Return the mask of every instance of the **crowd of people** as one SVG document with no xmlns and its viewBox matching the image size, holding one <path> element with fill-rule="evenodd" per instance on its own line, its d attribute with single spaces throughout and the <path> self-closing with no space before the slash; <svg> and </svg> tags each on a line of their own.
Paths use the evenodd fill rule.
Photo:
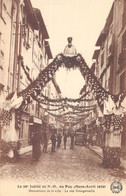
<svg viewBox="0 0 126 196">
<path fill-rule="evenodd" d="M 42 132 L 35 130 L 31 137 L 31 143 L 33 147 L 32 150 L 32 159 L 38 161 L 41 155 L 41 147 L 43 144 L 43 150 L 42 148 L 43 153 L 47 153 L 48 143 L 52 142 L 51 143 L 51 152 L 55 152 L 56 150 L 56 148 L 60 148 L 62 142 L 63 144 L 64 149 L 66 149 L 68 138 L 70 138 L 70 142 L 69 147 L 70 149 L 74 149 L 74 144 L 76 143 L 80 144 L 81 141 L 85 146 L 93 145 L 102 147 L 104 146 L 105 135 L 103 126 L 96 126 L 95 124 L 81 131 L 77 130 L 81 133 L 81 136 L 83 132 L 83 137 L 78 136 L 78 134 L 76 130 L 75 134 L 67 131 L 64 131 L 64 132 L 60 130 L 59 131 L 57 130 L 53 127 L 50 132 L 50 134 L 45 131 Z M 75 139 L 76 137 L 76 141 Z"/>
<path fill-rule="evenodd" d="M 70 149 L 74 149 L 74 134 L 70 134 L 64 133 L 63 136 L 61 132 L 56 133 L 56 130 L 53 130 L 51 134 L 50 138 L 48 138 L 48 136 L 47 132 L 45 132 L 41 133 L 40 131 L 36 131 L 32 133 L 31 137 L 32 153 L 32 158 L 34 161 L 38 161 L 40 159 L 42 151 L 44 152 L 42 153 L 47 153 L 48 143 L 49 139 L 51 141 L 51 152 L 55 152 L 56 150 L 56 148 L 60 148 L 61 144 L 62 140 L 63 141 L 63 145 L 64 149 L 66 149 L 67 141 L 68 137 L 70 137 L 71 141 L 70 145 Z M 41 151 L 41 147 L 43 144 L 43 148 Z"/>
<path fill-rule="evenodd" d="M 55 152 L 56 150 L 56 145 L 58 149 L 59 148 L 60 148 L 61 143 L 62 139 L 62 137 L 61 133 L 58 133 L 57 136 L 55 132 L 53 132 L 51 136 L 52 149 L 51 147 L 52 152 Z M 70 134 L 64 133 L 63 136 L 63 141 L 64 149 L 66 149 L 67 141 L 68 137 L 72 138 L 71 139 L 70 149 L 74 149 L 74 134 Z M 57 146 L 56 144 L 57 141 Z"/>
</svg>

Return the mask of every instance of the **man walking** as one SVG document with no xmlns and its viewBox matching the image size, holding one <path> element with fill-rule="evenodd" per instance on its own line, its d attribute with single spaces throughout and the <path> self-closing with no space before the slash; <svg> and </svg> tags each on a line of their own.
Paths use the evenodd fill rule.
<svg viewBox="0 0 126 196">
<path fill-rule="evenodd" d="M 62 139 L 61 133 L 58 133 L 57 140 L 57 147 L 59 148 L 61 143 L 61 139 Z"/>
<path fill-rule="evenodd" d="M 34 132 L 31 139 L 32 145 L 32 157 L 34 161 L 38 161 L 41 155 L 41 146 L 42 140 L 40 132 L 37 130 L 35 131 Z"/>
<path fill-rule="evenodd" d="M 67 138 L 67 134 L 65 132 L 64 135 L 64 139 L 63 137 L 64 143 L 64 149 L 66 149 Z"/>
<path fill-rule="evenodd" d="M 71 145 L 70 149 L 74 149 L 74 134 L 71 134 L 70 138 L 71 136 Z"/>
<path fill-rule="evenodd" d="M 48 133 L 44 132 L 43 137 L 43 152 L 46 153 L 47 151 L 48 141 L 47 134 Z"/>
<path fill-rule="evenodd" d="M 56 142 L 56 133 L 54 131 L 51 136 L 52 148 L 52 150 L 51 148 L 52 152 L 55 152 Z"/>
</svg>

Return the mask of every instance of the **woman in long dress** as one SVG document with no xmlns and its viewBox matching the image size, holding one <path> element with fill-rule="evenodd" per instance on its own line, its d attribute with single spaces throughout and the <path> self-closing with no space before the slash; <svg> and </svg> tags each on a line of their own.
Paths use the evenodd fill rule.
<svg viewBox="0 0 126 196">
<path fill-rule="evenodd" d="M 41 144 L 42 140 L 41 135 L 39 131 L 35 131 L 32 138 L 32 156 L 33 160 L 38 161 L 41 155 Z"/>
</svg>

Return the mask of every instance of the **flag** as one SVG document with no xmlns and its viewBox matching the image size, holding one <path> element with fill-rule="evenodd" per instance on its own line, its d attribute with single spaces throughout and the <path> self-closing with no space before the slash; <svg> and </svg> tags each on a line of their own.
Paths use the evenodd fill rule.
<svg viewBox="0 0 126 196">
<path fill-rule="evenodd" d="M 4 93 L 5 92 L 1 91 L 0 98 L 0 108 L 3 108 L 3 104 L 5 99 Z"/>
<path fill-rule="evenodd" d="M 103 110 L 104 115 L 109 115 L 113 113 L 113 109 L 117 107 L 116 106 L 110 95 L 108 97 L 108 101 L 104 100 L 104 112 Z"/>
<path fill-rule="evenodd" d="M 20 107 L 23 101 L 23 97 L 20 97 L 14 100 L 13 101 L 10 106 L 12 106 L 10 107 L 16 109 Z"/>
<path fill-rule="evenodd" d="M 113 113 L 117 115 L 121 115 L 126 112 L 126 108 L 125 108 L 121 106 L 119 108 L 115 108 L 113 109 Z"/>
<path fill-rule="evenodd" d="M 9 111 L 11 108 L 11 104 L 15 101 L 13 100 L 17 99 L 17 95 L 16 92 L 15 92 L 12 97 L 13 98 L 7 99 L 3 102 L 3 106 L 4 110 L 5 110 Z"/>
<path fill-rule="evenodd" d="M 126 110 L 126 96 L 122 102 L 121 101 L 121 106 L 125 108 Z"/>
<path fill-rule="evenodd" d="M 11 99 L 7 100 L 4 102 L 2 107 L 6 110 L 8 111 L 12 108 L 16 109 L 19 108 L 23 101 L 23 97 L 19 97 L 18 99 L 17 94 L 16 92 L 15 92 L 12 97 Z"/>
</svg>

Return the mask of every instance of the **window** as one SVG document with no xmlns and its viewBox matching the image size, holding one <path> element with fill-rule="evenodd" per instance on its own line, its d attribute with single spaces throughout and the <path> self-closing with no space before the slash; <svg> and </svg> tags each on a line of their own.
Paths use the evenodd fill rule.
<svg viewBox="0 0 126 196">
<path fill-rule="evenodd" d="M 103 67 L 104 63 L 104 51 L 101 56 L 101 67 Z"/>
<path fill-rule="evenodd" d="M 120 77 L 120 92 L 124 92 L 122 91 L 126 90 L 126 76 L 125 72 L 123 72 Z"/>
<path fill-rule="evenodd" d="M 32 110 L 34 110 L 34 104 L 32 104 Z"/>
<path fill-rule="evenodd" d="M 38 54 L 39 56 L 38 51 L 38 43 L 36 39 L 34 39 L 34 43 L 33 52 L 33 62 L 34 62 L 37 67 L 38 65 L 38 61 L 39 57 Z M 34 74 L 34 73 L 33 72 L 33 74 Z"/>
<path fill-rule="evenodd" d="M 1 0 L 0 3 L 0 16 L 3 20 L 6 25 L 5 19 L 6 19 L 7 8 L 4 2 L 2 1 L 4 0 Z"/>
<path fill-rule="evenodd" d="M 125 31 L 122 37 L 122 53 L 124 61 L 126 60 L 126 31 Z"/>
<path fill-rule="evenodd" d="M 126 31 L 125 31 L 122 37 L 122 48 L 126 48 Z"/>
<path fill-rule="evenodd" d="M 23 135 L 24 125 L 24 120 L 22 120 L 21 125 L 21 127 L 19 131 L 19 139 L 23 139 Z"/>
<path fill-rule="evenodd" d="M 4 43 L 2 39 L 2 34 L 0 32 L 0 68 L 3 69 L 4 63 L 4 55 L 3 48 L 5 44 Z"/>
<path fill-rule="evenodd" d="M 41 53 L 40 56 L 40 60 L 39 58 L 40 64 L 40 70 L 44 69 L 43 68 L 43 59 Z"/>
<path fill-rule="evenodd" d="M 3 0 L 1 0 L 0 3 L 0 16 L 2 16 L 2 6 Z"/>
<path fill-rule="evenodd" d="M 118 61 L 119 67 L 118 69 L 120 69 L 125 66 L 126 62 L 126 31 L 125 31 L 122 37 L 122 48 L 120 53 L 118 57 Z"/>
<path fill-rule="evenodd" d="M 21 127 L 19 131 L 19 139 L 27 139 L 28 137 L 29 121 L 25 118 L 24 117 L 21 121 Z"/>
<path fill-rule="evenodd" d="M 24 40 L 26 40 L 26 36 L 27 32 L 26 33 L 27 29 L 27 21 L 25 16 L 24 15 L 23 20 L 22 32 Z"/>
<path fill-rule="evenodd" d="M 26 47 L 26 49 L 30 49 L 28 48 L 32 47 L 33 37 L 33 33 L 29 25 L 28 24 L 27 16 L 25 15 L 24 14 L 23 21 L 23 25 L 22 30 L 23 32 L 24 44 Z"/>
<path fill-rule="evenodd" d="M 123 21 L 123 27 L 126 23 L 126 1 L 124 0 L 124 7 L 122 21 L 123 19 L 122 23 Z"/>
<path fill-rule="evenodd" d="M 40 47 L 42 44 L 42 34 L 40 28 L 39 30 L 39 39 Z"/>
<path fill-rule="evenodd" d="M 13 79 L 13 75 L 14 74 L 10 73 L 9 80 L 8 89 L 9 87 L 8 93 L 11 93 L 12 91 L 12 87 Z"/>
<path fill-rule="evenodd" d="M 29 28 L 28 27 L 27 34 L 27 43 L 30 48 L 32 45 L 32 30 Z"/>
<path fill-rule="evenodd" d="M 39 105 L 36 101 L 36 117 L 39 117 Z"/>
</svg>

